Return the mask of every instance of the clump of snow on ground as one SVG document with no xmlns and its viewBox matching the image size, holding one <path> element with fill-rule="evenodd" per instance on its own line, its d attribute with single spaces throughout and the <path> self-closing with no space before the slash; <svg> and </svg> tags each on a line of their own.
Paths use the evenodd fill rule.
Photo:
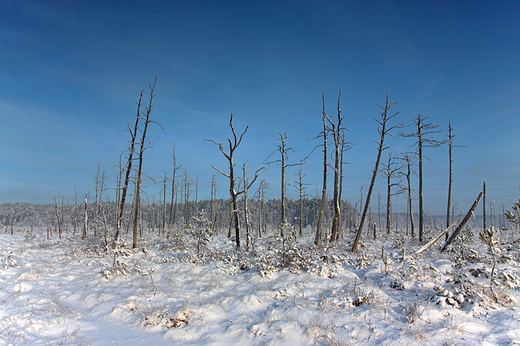
<svg viewBox="0 0 520 346">
<path fill-rule="evenodd" d="M 454 244 L 448 252 L 439 253 L 440 243 L 419 255 L 413 252 L 422 245 L 412 240 L 397 240 L 397 236 L 365 241 L 356 254 L 350 253 L 350 243 L 341 241 L 332 246 L 314 248 L 311 234 L 295 241 L 281 242 L 274 234 L 255 241 L 249 251 L 236 251 L 234 243 L 223 236 L 213 236 L 202 249 L 197 241 L 174 234 L 168 239 L 148 235 L 137 249 L 131 249 L 122 242 L 106 245 L 100 237 L 81 240 L 77 235 L 65 234 L 63 239 L 45 239 L 43 235 L 20 230 L 15 235 L 0 233 L 0 345 L 299 345 L 501 345 L 520 344 L 520 271 L 518 267 L 520 248 L 515 231 L 503 231 L 494 287 L 498 300 L 494 299 L 490 289 L 491 260 L 486 248 L 477 238 Z"/>
</svg>

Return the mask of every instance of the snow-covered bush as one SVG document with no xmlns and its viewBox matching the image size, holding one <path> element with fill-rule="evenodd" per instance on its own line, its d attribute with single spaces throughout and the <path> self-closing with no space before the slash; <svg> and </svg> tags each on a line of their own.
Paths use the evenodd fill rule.
<svg viewBox="0 0 520 346">
<path fill-rule="evenodd" d="M 204 210 L 201 210 L 198 215 L 192 217 L 195 225 L 192 224 L 188 225 L 192 235 L 196 239 L 197 245 L 197 254 L 200 255 L 202 245 L 203 246 L 208 246 L 211 242 L 211 226 L 212 222 L 206 218 Z"/>
<path fill-rule="evenodd" d="M 128 266 L 127 262 L 122 259 L 133 255 L 132 251 L 124 241 L 120 239 L 116 240 L 118 241 L 113 241 L 108 244 L 106 248 L 109 255 L 113 255 L 114 258 L 113 263 L 111 268 L 103 268 L 102 272 L 109 281 L 113 276 L 124 275 L 129 274 Z"/>
<path fill-rule="evenodd" d="M 515 202 L 512 208 L 512 211 L 508 210 L 506 210 L 505 215 L 508 221 L 512 223 L 519 224 L 520 224 L 520 200 L 517 202 Z"/>
<path fill-rule="evenodd" d="M 17 264 L 16 260 L 13 257 L 12 251 L 9 251 L 9 252 L 3 262 L 4 270 L 8 268 L 9 267 L 15 267 Z"/>
</svg>

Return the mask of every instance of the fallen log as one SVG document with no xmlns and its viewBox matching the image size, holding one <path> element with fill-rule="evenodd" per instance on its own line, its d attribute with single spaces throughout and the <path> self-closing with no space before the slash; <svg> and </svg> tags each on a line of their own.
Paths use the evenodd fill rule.
<svg viewBox="0 0 520 346">
<path fill-rule="evenodd" d="M 477 206 L 482 195 L 482 192 L 480 192 L 477 198 L 474 202 L 472 206 L 462 221 L 453 233 L 445 243 L 443 247 L 442 247 L 440 251 L 443 252 L 451 243 L 458 235 L 462 229 L 473 213 Z"/>
<path fill-rule="evenodd" d="M 456 226 L 458 221 L 457 222 L 451 225 L 441 233 L 434 239 L 429 242 L 415 252 L 415 254 L 419 254 L 425 251 L 429 248 L 443 236 Z"/>
</svg>

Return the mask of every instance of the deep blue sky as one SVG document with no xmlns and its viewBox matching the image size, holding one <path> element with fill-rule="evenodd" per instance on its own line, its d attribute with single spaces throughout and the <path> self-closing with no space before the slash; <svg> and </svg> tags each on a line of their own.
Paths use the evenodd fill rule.
<svg viewBox="0 0 520 346">
<path fill-rule="evenodd" d="M 454 149 L 454 174 L 453 203 L 463 210 L 468 209 L 482 187 L 482 181 L 488 181 L 488 199 L 509 208 L 519 195 L 520 161 L 518 157 L 520 118 L 520 1 L 252 1 L 238 2 L 206 1 L 164 2 L 132 1 L 0 1 L 0 146 L 0 202 L 51 203 L 56 189 L 72 200 L 74 187 L 81 195 L 93 186 L 98 161 L 107 173 L 107 183 L 114 187 L 119 156 L 128 144 L 127 122 L 135 116 L 139 92 L 152 82 L 156 68 L 158 77 L 152 118 L 164 127 L 152 126 L 148 133 L 154 147 L 145 152 L 144 173 L 160 180 L 166 171 L 171 174 L 171 150 L 175 141 L 178 161 L 194 181 L 199 174 L 199 199 L 206 198 L 213 165 L 226 170 L 226 160 L 215 145 L 202 139 L 209 138 L 224 143 L 229 136 L 228 119 L 232 111 L 237 132 L 250 127 L 235 155 L 238 168 L 246 160 L 257 167 L 276 148 L 278 133 L 287 133 L 291 147 L 290 160 L 297 163 L 319 142 L 308 140 L 321 132 L 322 93 L 326 92 L 327 112 L 334 117 L 339 88 L 342 88 L 342 110 L 348 130 L 347 140 L 356 144 L 344 157 L 350 164 L 345 167 L 344 197 L 356 203 L 361 185 L 367 190 L 376 154 L 378 104 L 384 104 L 387 89 L 398 113 L 396 122 L 411 123 L 420 111 L 444 131 L 434 138 L 445 140 L 449 118 L 456 134 L 455 143 L 466 147 Z M 425 162 L 425 212 L 445 213 L 448 173 L 448 154 L 442 149 L 426 149 L 426 153 L 434 162 Z M 315 152 L 303 167 L 312 196 L 321 184 L 321 153 Z M 279 169 L 274 166 L 261 176 L 271 185 L 270 197 L 279 197 Z M 394 153 L 411 150 L 413 139 L 396 137 L 387 141 Z M 227 196 L 226 180 L 219 175 L 218 197 Z M 160 189 L 148 179 L 145 191 L 151 196 Z M 377 205 L 377 190 L 385 191 L 380 176 L 372 204 Z M 395 201 L 395 210 L 404 209 L 404 198 Z M 292 182 L 296 168 L 291 168 L 287 174 Z"/>
</svg>

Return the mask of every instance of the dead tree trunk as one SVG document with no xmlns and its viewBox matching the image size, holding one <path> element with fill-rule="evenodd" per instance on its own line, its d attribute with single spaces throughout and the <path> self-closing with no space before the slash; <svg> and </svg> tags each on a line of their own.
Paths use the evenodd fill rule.
<svg viewBox="0 0 520 346">
<path fill-rule="evenodd" d="M 175 183 L 177 176 L 176 177 L 177 170 L 182 167 L 181 166 L 177 166 L 176 163 L 175 145 L 174 143 L 172 154 L 173 173 L 172 176 L 171 197 L 171 201 L 169 215 L 169 222 L 168 229 L 171 230 L 173 223 L 174 225 L 175 217 L 175 198 L 176 192 L 175 187 Z"/>
<path fill-rule="evenodd" d="M 303 227 L 303 217 L 304 211 L 303 202 L 305 195 L 306 197 L 305 192 L 306 186 L 311 185 L 313 184 L 309 184 L 303 183 L 303 179 L 306 175 L 302 173 L 301 167 L 296 174 L 297 175 L 297 179 L 295 180 L 295 184 L 291 186 L 296 188 L 299 194 L 299 235 L 301 238 L 303 231 L 302 233 Z"/>
<path fill-rule="evenodd" d="M 146 148 L 145 146 L 147 139 L 146 135 L 149 123 L 152 122 L 158 124 L 157 122 L 150 120 L 150 114 L 152 110 L 153 104 L 154 90 L 156 82 L 158 77 L 156 76 L 152 85 L 150 85 L 150 98 L 149 105 L 146 109 L 144 118 L 145 122 L 140 143 L 139 161 L 138 166 L 136 185 L 135 206 L 134 214 L 133 233 L 133 248 L 137 248 L 137 235 L 140 204 L 140 193 L 142 178 L 142 174 L 143 154 Z"/>
<path fill-rule="evenodd" d="M 486 228 L 486 183 L 484 180 L 483 185 L 483 229 L 485 232 Z"/>
<path fill-rule="evenodd" d="M 392 178 L 398 176 L 398 171 L 404 166 L 402 165 L 396 166 L 396 162 L 395 162 L 391 152 L 390 151 L 387 165 L 383 163 L 382 175 L 386 178 L 387 182 L 387 194 L 386 217 L 386 226 L 387 234 L 390 234 L 391 226 L 391 196 L 395 195 L 400 193 L 400 191 L 392 193 L 392 187 L 399 186 L 402 190 L 401 181 L 396 183 L 392 183 Z"/>
<path fill-rule="evenodd" d="M 407 171 L 403 174 L 406 178 L 407 184 L 407 202 L 408 206 L 407 207 L 409 222 L 410 222 L 411 236 L 412 240 L 415 236 L 414 221 L 413 217 L 412 200 L 412 194 L 411 179 L 411 175 L 415 173 L 412 169 L 413 161 L 413 157 L 407 154 L 406 154 L 400 159 L 405 162 L 406 170 Z"/>
<path fill-rule="evenodd" d="M 224 173 L 214 166 L 212 165 L 213 168 L 221 174 L 229 178 L 230 184 L 229 190 L 230 192 L 232 212 L 235 226 L 236 247 L 240 249 L 240 230 L 238 214 L 237 199 L 238 195 L 244 191 L 235 191 L 235 181 L 234 168 L 233 155 L 236 149 L 240 144 L 242 140 L 244 135 L 247 131 L 248 127 L 247 126 L 240 136 L 238 137 L 233 126 L 232 119 L 233 121 L 233 114 L 231 114 L 229 125 L 231 129 L 233 135 L 233 139 L 228 139 L 229 147 L 229 153 L 226 153 L 223 147 L 223 144 L 210 139 L 204 139 L 218 145 L 220 150 L 229 162 L 229 174 Z M 257 178 L 259 170 L 258 171 L 250 185 L 254 183 Z"/>
<path fill-rule="evenodd" d="M 383 151 L 389 147 L 384 146 L 384 142 L 386 135 L 392 136 L 389 132 L 398 126 L 392 126 L 387 128 L 387 122 L 396 116 L 399 113 L 396 113 L 390 116 L 388 115 L 388 111 L 398 103 L 389 102 L 389 92 L 387 92 L 386 102 L 384 107 L 379 106 L 381 109 L 380 115 L 382 120 L 376 120 L 379 124 L 378 128 L 378 132 L 380 135 L 380 139 L 378 145 L 378 152 L 369 189 L 367 194 L 366 199 L 357 234 L 352 248 L 352 252 L 355 252 L 362 234 L 365 219 L 367 215 L 370 203 L 371 196 L 376 179 L 379 168 L 380 159 Z"/>
<path fill-rule="evenodd" d="M 417 147 L 418 161 L 419 199 L 419 241 L 422 242 L 423 240 L 424 209 L 423 204 L 423 148 L 428 147 L 440 147 L 444 142 L 428 138 L 427 136 L 432 134 L 442 132 L 439 130 L 434 130 L 441 126 L 439 125 L 433 125 L 430 123 L 423 123 L 430 117 L 423 117 L 420 112 L 412 125 L 416 127 L 416 131 L 411 133 L 401 134 L 405 137 L 416 137 L 417 139 L 415 144 Z"/>
<path fill-rule="evenodd" d="M 119 237 L 121 226 L 122 218 L 123 220 L 124 209 L 130 178 L 130 174 L 132 169 L 133 159 L 133 155 L 135 151 L 135 142 L 138 129 L 138 125 L 140 117 L 140 108 L 142 100 L 143 90 L 141 92 L 139 100 L 137 104 L 137 114 L 133 131 L 128 123 L 129 131 L 131 135 L 131 140 L 129 150 L 128 159 L 126 167 L 124 185 L 122 186 L 121 201 L 120 200 L 119 215 L 116 224 L 115 241 L 117 241 Z"/>
<path fill-rule="evenodd" d="M 458 235 L 462 229 L 473 213 L 477 206 L 482 195 L 482 192 L 480 192 L 477 198 L 474 202 L 472 206 L 464 218 L 458 226 L 453 233 L 445 243 L 441 249 L 441 252 L 445 250 Z"/>
<path fill-rule="evenodd" d="M 451 123 L 451 119 L 449 122 L 448 129 L 448 138 L 447 142 L 448 142 L 449 165 L 449 178 L 448 193 L 447 210 L 446 227 L 448 227 L 450 223 L 451 198 L 452 187 L 453 177 L 453 172 L 452 167 L 453 163 L 452 150 L 453 147 L 464 147 L 462 146 L 454 145 L 453 143 L 453 139 L 455 136 L 452 131 Z M 446 241 L 448 238 L 448 233 L 446 233 Z"/>
<path fill-rule="evenodd" d="M 88 194 L 85 195 L 84 210 L 84 224 L 82 238 L 83 240 L 87 236 L 88 226 Z"/>
<path fill-rule="evenodd" d="M 323 126 L 323 131 L 321 135 L 323 136 L 323 152 L 324 156 L 323 169 L 324 173 L 323 174 L 323 182 L 321 203 L 316 233 L 315 238 L 315 246 L 319 246 L 318 245 L 321 239 L 321 228 L 326 200 L 327 180 L 327 134 L 328 136 L 327 129 L 327 125 L 326 121 L 327 115 L 325 111 L 325 107 L 324 92 L 322 95 L 323 108 L 322 112 Z"/>
<path fill-rule="evenodd" d="M 274 152 L 270 154 L 266 161 L 275 153 L 278 152 L 281 154 L 281 159 L 268 162 L 264 162 L 264 164 L 269 165 L 273 163 L 279 163 L 281 170 L 281 215 L 280 226 L 286 223 L 286 185 L 285 178 L 286 174 L 286 170 L 288 167 L 300 165 L 304 164 L 306 158 L 302 160 L 298 163 L 292 164 L 288 164 L 287 161 L 289 160 L 288 155 L 288 151 L 294 151 L 294 149 L 286 146 L 286 140 L 290 138 L 284 133 L 283 135 L 279 133 L 279 137 L 280 143 L 277 148 Z M 280 227 L 281 237 L 284 237 L 283 231 L 283 227 Z"/>
<path fill-rule="evenodd" d="M 342 135 L 343 129 L 341 124 L 342 122 L 340 102 L 341 98 L 341 88 L 339 91 L 337 111 L 337 120 L 335 124 L 327 115 L 327 119 L 331 126 L 330 129 L 333 135 L 334 145 L 334 183 L 333 196 L 334 214 L 330 241 L 336 241 L 339 235 L 341 215 L 341 205 L 340 186 L 343 162 L 342 159 L 344 149 L 343 145 L 346 143 L 342 139 Z"/>
<path fill-rule="evenodd" d="M 57 198 L 55 194 L 54 196 L 55 206 L 55 213 L 57 221 L 57 227 L 60 241 L 62 238 L 62 231 L 60 215 L 59 209 L 59 205 L 58 201 L 60 200 L 59 191 L 58 192 L 58 196 Z M 14 214 L 13 216 L 13 221 L 14 219 Z M 10 232 L 13 233 L 13 231 Z M 11 227 L 12 229 L 12 224 Z"/>
</svg>

